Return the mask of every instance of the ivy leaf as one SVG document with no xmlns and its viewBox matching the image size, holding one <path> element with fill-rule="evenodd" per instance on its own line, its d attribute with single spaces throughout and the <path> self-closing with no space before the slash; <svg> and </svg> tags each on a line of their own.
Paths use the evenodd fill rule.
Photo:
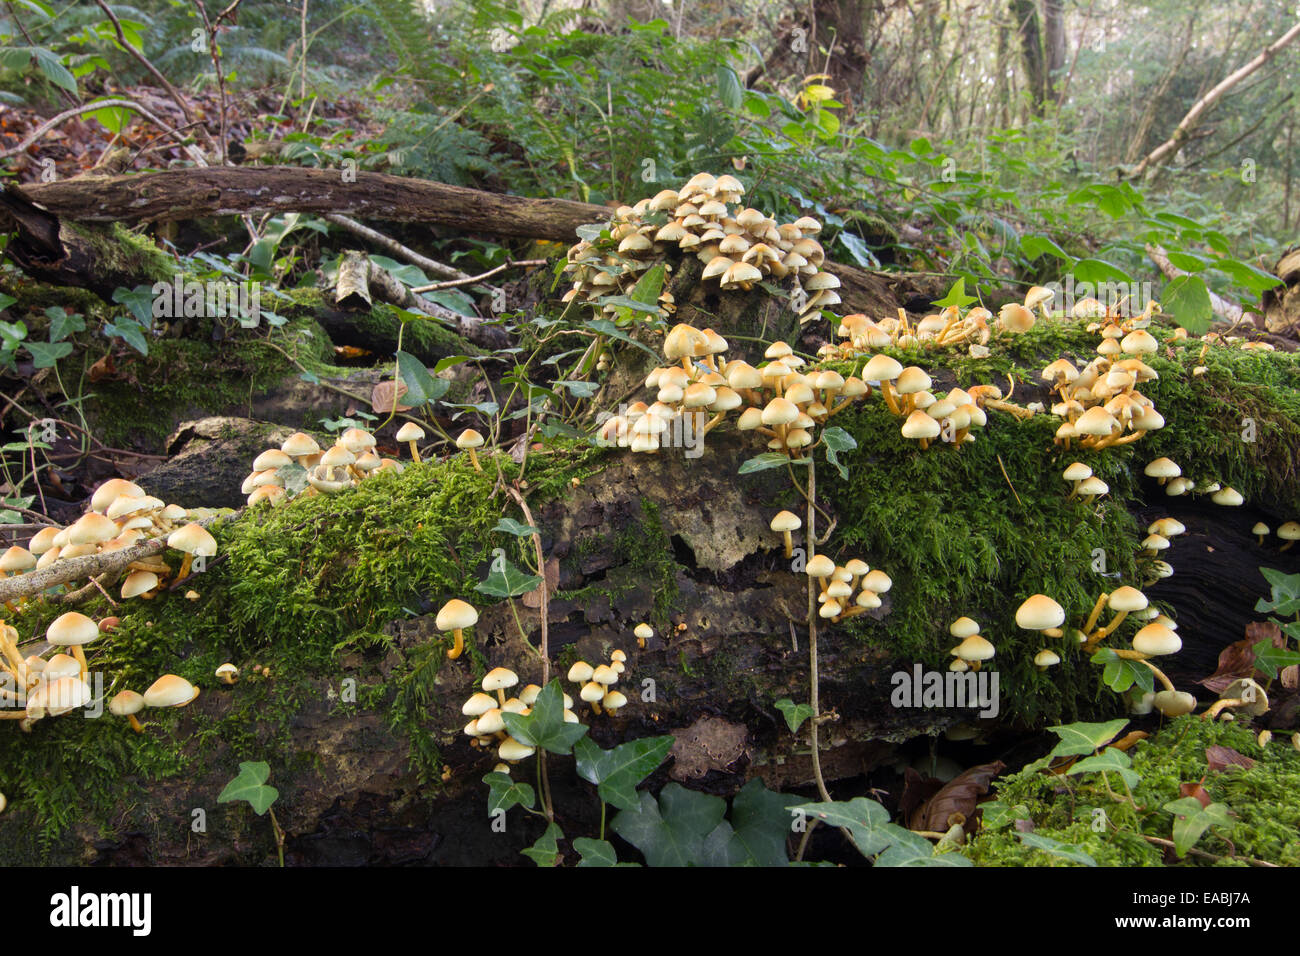
<svg viewBox="0 0 1300 956">
<path fill-rule="evenodd" d="M 782 713 L 791 733 L 797 733 L 802 723 L 813 716 L 813 710 L 810 704 L 806 703 L 795 704 L 790 698 L 784 698 L 775 702 L 774 706 Z"/>
<path fill-rule="evenodd" d="M 54 306 L 45 310 L 46 316 L 50 319 L 49 340 L 52 344 L 60 342 L 71 333 L 85 331 L 85 322 L 81 315 L 74 313 L 70 315 L 62 307 Z"/>
<path fill-rule="evenodd" d="M 526 573 L 504 557 L 500 557 L 494 561 L 487 579 L 475 586 L 475 590 L 492 597 L 501 598 L 512 598 L 535 590 L 542 581 L 540 576 Z"/>
<path fill-rule="evenodd" d="M 823 430 L 822 437 L 825 447 L 827 461 L 836 468 L 842 479 L 848 480 L 848 469 L 838 460 L 838 453 L 854 450 L 858 447 L 855 439 L 845 430 L 838 426 L 833 426 Z"/>
<path fill-rule="evenodd" d="M 639 849 L 650 867 L 698 865 L 701 861 L 705 839 L 722 822 L 727 806 L 722 798 L 689 790 L 674 782 L 664 787 L 658 800 L 649 793 L 642 793 L 636 810 L 620 810 L 611 822 L 610 829 Z"/>
<path fill-rule="evenodd" d="M 789 808 L 800 801 L 799 797 L 772 792 L 766 788 L 761 779 L 754 778 L 733 799 L 729 822 L 724 820 L 706 839 L 703 854 L 706 865 L 727 866 L 786 866 L 789 862 L 786 846 L 792 819 Z"/>
<path fill-rule="evenodd" d="M 928 839 L 903 828 L 890 824 L 897 832 L 894 836 L 894 840 L 888 848 L 876 857 L 874 865 L 878 867 L 933 867 L 937 866 L 950 867 L 973 867 L 973 862 L 959 853 L 945 852 L 936 852 L 936 848 Z"/>
<path fill-rule="evenodd" d="M 1064 261 L 1069 261 L 1073 258 L 1065 252 L 1051 238 L 1041 235 L 1030 235 L 1022 238 L 1020 242 L 1021 254 L 1027 259 L 1035 259 L 1047 254 Z"/>
<path fill-rule="evenodd" d="M 50 344 L 30 341 L 25 343 L 27 349 L 32 355 L 34 367 L 39 369 L 53 367 L 58 360 L 70 354 L 74 350 L 71 342 L 57 342 Z"/>
<path fill-rule="evenodd" d="M 1162 808 L 1174 815 L 1172 836 L 1177 854 L 1181 859 L 1187 852 L 1195 844 L 1210 826 L 1230 826 L 1232 822 L 1227 805 L 1220 803 L 1212 803 L 1204 808 L 1196 797 L 1190 796 L 1164 804 Z"/>
<path fill-rule="evenodd" d="M 1139 661 L 1134 661 L 1121 658 L 1111 648 L 1101 648 L 1089 658 L 1093 663 L 1103 665 L 1102 682 L 1118 693 L 1123 693 L 1135 685 L 1145 692 L 1154 690 L 1154 676 L 1152 671 Z"/>
<path fill-rule="evenodd" d="M 130 290 L 124 287 L 117 287 L 112 294 L 113 301 L 124 306 L 144 328 L 152 327 L 154 298 L 151 286 L 142 285 Z"/>
<path fill-rule="evenodd" d="M 263 815 L 278 797 L 278 790 L 265 784 L 271 771 L 268 762 L 241 762 L 239 774 L 229 782 L 218 797 L 219 804 L 242 800 L 248 802 L 257 815 Z"/>
<path fill-rule="evenodd" d="M 666 273 L 664 266 L 661 262 L 645 272 L 638 281 L 631 292 L 631 298 L 636 302 L 651 306 L 656 314 L 659 310 L 658 301 L 661 293 Z"/>
<path fill-rule="evenodd" d="M 640 349 L 653 357 L 656 362 L 661 361 L 661 357 L 646 345 L 634 339 L 620 329 L 611 321 L 607 319 L 594 319 L 586 322 L 586 326 L 611 338 L 628 343 Z M 644 308 L 640 303 L 636 303 L 636 307 Z"/>
<path fill-rule="evenodd" d="M 1162 309 L 1174 317 L 1178 324 L 1194 335 L 1201 335 L 1209 329 L 1213 313 L 1208 289 L 1202 277 L 1187 274 L 1171 280 L 1163 289 L 1160 298 Z"/>
<path fill-rule="evenodd" d="M 1274 612 L 1284 616 L 1291 615 L 1300 612 L 1300 573 L 1289 575 L 1279 570 L 1261 567 L 1259 570 L 1271 586 L 1271 600 L 1260 599 L 1254 609 L 1260 612 Z"/>
<path fill-rule="evenodd" d="M 482 777 L 482 782 L 489 787 L 488 806 L 488 815 L 493 815 L 498 811 L 505 811 L 517 805 L 521 805 L 530 810 L 535 806 L 535 791 L 530 785 L 514 781 L 507 773 L 493 772 Z"/>
<path fill-rule="evenodd" d="M 606 841 L 582 837 L 573 840 L 573 847 L 581 856 L 581 861 L 576 865 L 580 868 L 587 867 L 612 867 L 619 865 L 614 847 Z"/>
<path fill-rule="evenodd" d="M 889 812 L 879 803 L 864 797 L 858 797 L 846 802 L 812 803 L 799 805 L 797 808 L 827 824 L 846 830 L 861 853 L 869 857 L 879 854 L 890 846 L 902 828 L 891 823 Z"/>
<path fill-rule="evenodd" d="M 1054 726 L 1047 728 L 1062 739 L 1048 756 L 1074 756 L 1091 754 L 1114 739 L 1129 721 L 1123 718 L 1101 723 L 1078 722 L 1066 725 Z"/>
<path fill-rule="evenodd" d="M 517 537 L 528 537 L 539 530 L 531 525 L 527 525 L 512 518 L 506 517 L 502 517 L 492 530 L 502 532 L 513 535 Z"/>
<path fill-rule="evenodd" d="M 403 396 L 403 403 L 415 407 L 435 401 L 443 396 L 448 391 L 450 384 L 447 380 L 432 377 L 422 362 L 412 354 L 398 350 L 396 354 L 397 369 L 402 380 L 407 387 L 407 391 Z"/>
<path fill-rule="evenodd" d="M 0 321 L 0 346 L 5 351 L 14 351 L 26 338 L 28 331 L 23 321 L 12 323 Z"/>
<path fill-rule="evenodd" d="M 1282 669 L 1293 664 L 1300 664 L 1300 652 L 1276 647 L 1270 639 L 1266 638 L 1251 647 L 1255 657 L 1254 666 L 1269 678 L 1276 678 Z M 1286 630 L 1291 634 L 1291 628 L 1287 626 Z"/>
<path fill-rule="evenodd" d="M 671 734 L 658 737 L 640 739 L 621 744 L 610 750 L 604 750 L 587 738 L 578 741 L 573 748 L 578 776 L 596 785 L 598 794 L 603 801 L 621 810 L 636 810 L 638 803 L 636 787 L 661 764 L 674 744 L 674 738 Z"/>
<path fill-rule="evenodd" d="M 116 337 L 121 338 L 143 355 L 148 355 L 148 343 L 141 325 L 129 319 L 124 318 L 120 324 L 109 321 L 104 322 L 102 327 L 104 334 L 111 338 Z"/>
<path fill-rule="evenodd" d="M 977 301 L 976 297 L 965 294 L 965 279 L 959 277 L 943 298 L 932 303 L 936 308 L 941 309 L 951 306 L 962 308 Z"/>
<path fill-rule="evenodd" d="M 1088 854 L 1077 847 L 1034 832 L 1017 832 L 1016 836 L 1026 845 L 1058 857 L 1087 866 L 1096 867 L 1096 861 Z"/>
<path fill-rule="evenodd" d="M 19 300 L 15 297 L 4 293 L 0 293 L 0 311 L 2 311 Z"/>
<path fill-rule="evenodd" d="M 510 735 L 522 743 L 558 754 L 566 755 L 570 753 L 574 744 L 586 734 L 588 729 L 585 725 L 565 722 L 563 714 L 564 710 L 563 693 L 559 679 L 555 678 L 541 691 L 528 715 L 503 713 L 503 719 Z"/>
<path fill-rule="evenodd" d="M 1033 820 L 1028 809 L 1023 803 L 1010 806 L 997 800 L 980 803 L 979 808 L 981 812 L 981 828 L 987 830 L 999 829 L 1020 820 Z"/>
<path fill-rule="evenodd" d="M 558 840 L 563 837 L 563 832 L 556 823 L 550 822 L 542 836 L 530 847 L 521 851 L 522 855 L 526 856 L 533 860 L 539 867 L 550 868 L 555 866 L 559 860 Z"/>
<path fill-rule="evenodd" d="M 738 470 L 738 474 L 747 474 L 784 466 L 788 463 L 792 465 L 806 465 L 810 459 L 806 458 L 792 459 L 780 452 L 767 452 L 751 458 L 742 463 Z"/>
<path fill-rule="evenodd" d="M 1131 758 L 1127 753 L 1114 748 L 1106 748 L 1097 754 L 1078 761 L 1067 770 L 1068 775 L 1092 772 L 1112 771 L 1118 774 L 1130 788 L 1137 786 L 1141 779 L 1141 775 L 1131 769 Z"/>
</svg>

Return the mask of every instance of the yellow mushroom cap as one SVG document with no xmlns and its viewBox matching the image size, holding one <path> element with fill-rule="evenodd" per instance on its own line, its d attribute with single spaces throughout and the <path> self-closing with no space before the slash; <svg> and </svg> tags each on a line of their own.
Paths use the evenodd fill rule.
<svg viewBox="0 0 1300 956">
<path fill-rule="evenodd" d="M 1060 656 L 1050 649 L 1043 649 L 1036 654 L 1034 661 L 1035 665 L 1041 667 L 1047 667 L 1054 666 L 1060 663 Z"/>
<path fill-rule="evenodd" d="M 954 621 L 950 626 L 949 631 L 951 636 L 963 639 L 979 632 L 979 624 L 969 617 L 963 616 Z"/>
<path fill-rule="evenodd" d="M 1107 602 L 1110 609 L 1119 612 L 1130 612 L 1145 609 L 1149 602 L 1145 595 L 1140 591 L 1130 586 L 1122 586 L 1110 594 Z"/>
<path fill-rule="evenodd" d="M 647 639 L 655 635 L 653 630 L 647 623 L 639 623 L 634 630 L 634 636 L 643 639 Z"/>
<path fill-rule="evenodd" d="M 88 705 L 92 696 L 89 686 L 77 676 L 71 676 L 44 683 L 27 696 L 26 712 L 29 719 L 39 719 L 47 716 L 58 716 Z"/>
<path fill-rule="evenodd" d="M 609 685 L 617 682 L 618 678 L 618 673 L 609 666 L 603 664 L 596 667 L 593 671 L 591 678 L 593 682 L 604 685 Z"/>
<path fill-rule="evenodd" d="M 145 705 L 151 707 L 175 707 L 187 705 L 198 696 L 199 690 L 182 677 L 169 674 L 161 677 L 150 686 L 144 694 Z"/>
<path fill-rule="evenodd" d="M 995 648 L 989 641 L 978 634 L 972 634 L 963 640 L 953 652 L 961 659 L 967 661 L 982 661 L 990 659 L 995 655 Z"/>
<path fill-rule="evenodd" d="M 599 702 L 604 696 L 606 692 L 604 687 L 599 683 L 592 681 L 585 684 L 582 688 L 579 695 L 582 700 L 589 703 L 594 702 Z"/>
<path fill-rule="evenodd" d="M 91 511 L 84 515 L 68 529 L 68 542 L 73 545 L 96 544 L 110 540 L 118 535 L 119 529 L 114 521 L 104 515 Z"/>
<path fill-rule="evenodd" d="M 145 495 L 144 490 L 134 482 L 119 478 L 111 478 L 98 487 L 92 496 L 90 506 L 91 510 L 103 513 L 108 506 L 117 498 L 123 495 L 137 497 Z"/>
<path fill-rule="evenodd" d="M 524 759 L 534 753 L 536 749 L 508 736 L 498 747 L 498 756 L 501 760 L 514 761 Z"/>
<path fill-rule="evenodd" d="M 16 545 L 9 548 L 0 558 L 0 571 L 8 573 L 20 573 L 36 567 L 36 557 L 25 548 Z"/>
<path fill-rule="evenodd" d="M 414 422 L 406 422 L 396 434 L 395 439 L 400 442 L 404 442 L 419 441 L 425 438 L 425 431 Z"/>
<path fill-rule="evenodd" d="M 122 599 L 129 599 L 151 591 L 157 588 L 159 581 L 157 575 L 150 571 L 138 570 L 131 573 L 124 581 L 121 590 Z"/>
<path fill-rule="evenodd" d="M 481 685 L 484 691 L 490 692 L 515 686 L 519 679 L 515 672 L 503 667 L 497 667 L 487 673 L 484 678 Z"/>
<path fill-rule="evenodd" d="M 473 626 L 478 621 L 478 613 L 473 606 L 459 599 L 452 599 L 441 608 L 436 618 L 435 624 L 439 631 L 446 632 Z"/>
<path fill-rule="evenodd" d="M 1165 690 L 1156 694 L 1154 700 L 1155 707 L 1166 717 L 1177 717 L 1191 712 L 1196 707 L 1196 699 L 1191 693 Z"/>
<path fill-rule="evenodd" d="M 1025 601 L 1016 612 L 1016 623 L 1020 628 L 1030 630 L 1043 630 L 1061 626 L 1065 618 L 1064 609 L 1054 600 L 1044 594 L 1035 594 Z"/>
<path fill-rule="evenodd" d="M 1152 622 L 1139 630 L 1132 640 L 1133 649 L 1140 653 L 1150 656 L 1159 656 L 1177 653 L 1181 648 L 1181 640 L 1173 630 L 1159 623 Z"/>
<path fill-rule="evenodd" d="M 830 558 L 823 554 L 817 554 L 809 560 L 806 566 L 806 573 L 811 576 L 818 577 L 828 577 L 832 575 L 835 570 L 835 564 Z"/>
<path fill-rule="evenodd" d="M 123 690 L 112 698 L 109 703 L 109 712 L 116 716 L 129 716 L 140 712 L 145 706 L 145 698 L 137 692 L 130 690 Z"/>
<path fill-rule="evenodd" d="M 169 547 L 197 556 L 214 556 L 217 552 L 217 543 L 214 537 L 202 527 L 196 523 L 191 522 L 169 535 L 167 542 Z"/>
<path fill-rule="evenodd" d="M 99 638 L 99 629 L 95 622 L 79 612 L 67 612 L 54 620 L 47 629 L 46 638 L 51 645 L 62 646 L 84 645 Z"/>
<path fill-rule="evenodd" d="M 594 672 L 593 666 L 581 660 L 574 663 L 569 670 L 567 676 L 568 680 L 575 683 L 586 683 L 590 681 Z"/>
<path fill-rule="evenodd" d="M 262 452 L 255 458 L 252 467 L 253 472 L 259 472 L 276 469 L 293 464 L 293 458 L 282 450 L 273 448 Z"/>
<path fill-rule="evenodd" d="M 298 432 L 289 436 L 281 445 L 281 451 L 294 458 L 304 457 L 317 454 L 321 452 L 319 445 L 312 437 L 302 432 Z"/>
<path fill-rule="evenodd" d="M 472 449 L 476 449 L 483 446 L 485 441 L 482 435 L 474 429 L 466 429 L 457 437 L 456 442 L 457 447 L 463 450 Z"/>
</svg>

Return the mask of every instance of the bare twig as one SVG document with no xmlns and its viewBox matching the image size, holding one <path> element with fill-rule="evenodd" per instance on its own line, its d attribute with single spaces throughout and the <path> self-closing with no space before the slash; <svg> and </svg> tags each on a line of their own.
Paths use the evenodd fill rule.
<svg viewBox="0 0 1300 956">
<path fill-rule="evenodd" d="M 451 279 L 459 280 L 472 279 L 469 275 L 451 267 L 430 259 L 410 249 L 393 239 L 346 216 L 338 214 L 327 214 L 323 218 L 336 224 L 386 250 L 398 257 L 417 266 L 428 273 Z"/>
<path fill-rule="evenodd" d="M 478 283 L 509 268 L 539 266 L 549 264 L 547 259 L 530 259 L 528 260 L 510 260 L 484 273 L 474 276 L 466 276 L 462 278 L 411 288 L 412 292 L 419 293 Z"/>
<path fill-rule="evenodd" d="M 126 98 L 114 98 L 74 107 L 60 113 L 43 123 L 16 146 L 0 151 L 0 158 L 15 155 L 25 150 L 51 129 L 72 117 L 105 108 L 127 108 L 135 111 L 168 134 L 174 136 L 181 144 L 197 165 L 208 165 L 201 152 L 189 144 L 185 144 L 177 129 L 171 127 L 165 122 L 140 104 Z"/>
</svg>

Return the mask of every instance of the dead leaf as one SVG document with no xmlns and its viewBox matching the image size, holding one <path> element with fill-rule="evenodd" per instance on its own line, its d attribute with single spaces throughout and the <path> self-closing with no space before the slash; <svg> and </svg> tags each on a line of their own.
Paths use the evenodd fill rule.
<svg viewBox="0 0 1300 956">
<path fill-rule="evenodd" d="M 899 817 L 907 820 L 919 808 L 943 788 L 943 782 L 937 778 L 925 776 L 910 766 L 904 769 L 904 788 L 899 800 Z"/>
<path fill-rule="evenodd" d="M 1227 766 L 1236 765 L 1248 769 L 1254 766 L 1255 762 L 1252 758 L 1246 757 L 1233 749 L 1222 745 L 1212 745 L 1206 748 L 1206 756 L 1208 768 L 1211 772 L 1222 772 Z"/>
<path fill-rule="evenodd" d="M 1282 669 L 1279 676 L 1280 682 L 1283 688 L 1292 691 L 1300 689 L 1300 665 L 1293 664 Z"/>
<path fill-rule="evenodd" d="M 1184 797 L 1191 796 L 1196 798 L 1203 808 L 1209 806 L 1213 800 L 1203 786 L 1204 776 L 1198 783 L 1181 783 L 1179 787 L 1180 796 Z"/>
<path fill-rule="evenodd" d="M 1006 767 L 1000 760 L 969 768 L 945 785 L 910 816 L 909 828 L 913 830 L 944 832 L 949 828 L 954 817 L 959 815 L 960 820 L 970 820 L 976 811 L 979 797 L 987 793 L 991 780 Z"/>
<path fill-rule="evenodd" d="M 385 414 L 408 411 L 413 407 L 400 403 L 400 399 L 409 390 L 404 382 L 395 382 L 391 380 L 385 380 L 378 383 L 372 390 L 371 401 L 372 408 L 376 413 Z"/>
<path fill-rule="evenodd" d="M 1270 622 L 1253 622 L 1247 625 L 1245 638 L 1226 647 L 1220 652 L 1216 670 L 1212 675 L 1196 682 L 1216 694 L 1220 693 L 1235 680 L 1250 677 L 1262 682 L 1267 677 L 1255 671 L 1253 646 L 1262 640 L 1271 639 L 1274 647 L 1285 648 L 1286 639 L 1277 625 Z"/>
<path fill-rule="evenodd" d="M 112 353 L 110 352 L 103 357 L 94 362 L 88 370 L 88 378 L 92 383 L 96 383 L 107 378 L 117 377 L 117 372 Z"/>
<path fill-rule="evenodd" d="M 1132 731 L 1120 739 L 1109 744 L 1108 747 L 1122 751 L 1126 751 L 1130 749 L 1140 741 L 1149 737 L 1149 733 L 1144 731 Z"/>
</svg>

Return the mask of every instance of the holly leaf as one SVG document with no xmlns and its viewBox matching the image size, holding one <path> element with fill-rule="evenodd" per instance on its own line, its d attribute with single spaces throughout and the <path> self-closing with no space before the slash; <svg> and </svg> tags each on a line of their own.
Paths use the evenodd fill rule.
<svg viewBox="0 0 1300 956">
<path fill-rule="evenodd" d="M 217 799 L 220 804 L 242 800 L 248 802 L 257 815 L 263 815 L 278 797 L 278 789 L 265 784 L 271 771 L 267 762 L 241 762 L 239 774 L 227 784 Z"/>
<path fill-rule="evenodd" d="M 604 750 L 587 738 L 578 741 L 573 748 L 578 776 L 596 785 L 598 794 L 603 801 L 621 810 L 635 810 L 638 805 L 636 786 L 660 765 L 675 743 L 672 734 L 651 738 L 643 738 L 621 744 L 610 750 Z"/>
<path fill-rule="evenodd" d="M 564 701 L 560 682 L 557 677 L 542 689 L 528 715 L 503 713 L 502 716 L 510 735 L 522 743 L 558 754 L 567 755 L 572 751 L 573 745 L 588 732 L 587 726 L 579 723 L 569 723 L 564 720 Z"/>
</svg>

